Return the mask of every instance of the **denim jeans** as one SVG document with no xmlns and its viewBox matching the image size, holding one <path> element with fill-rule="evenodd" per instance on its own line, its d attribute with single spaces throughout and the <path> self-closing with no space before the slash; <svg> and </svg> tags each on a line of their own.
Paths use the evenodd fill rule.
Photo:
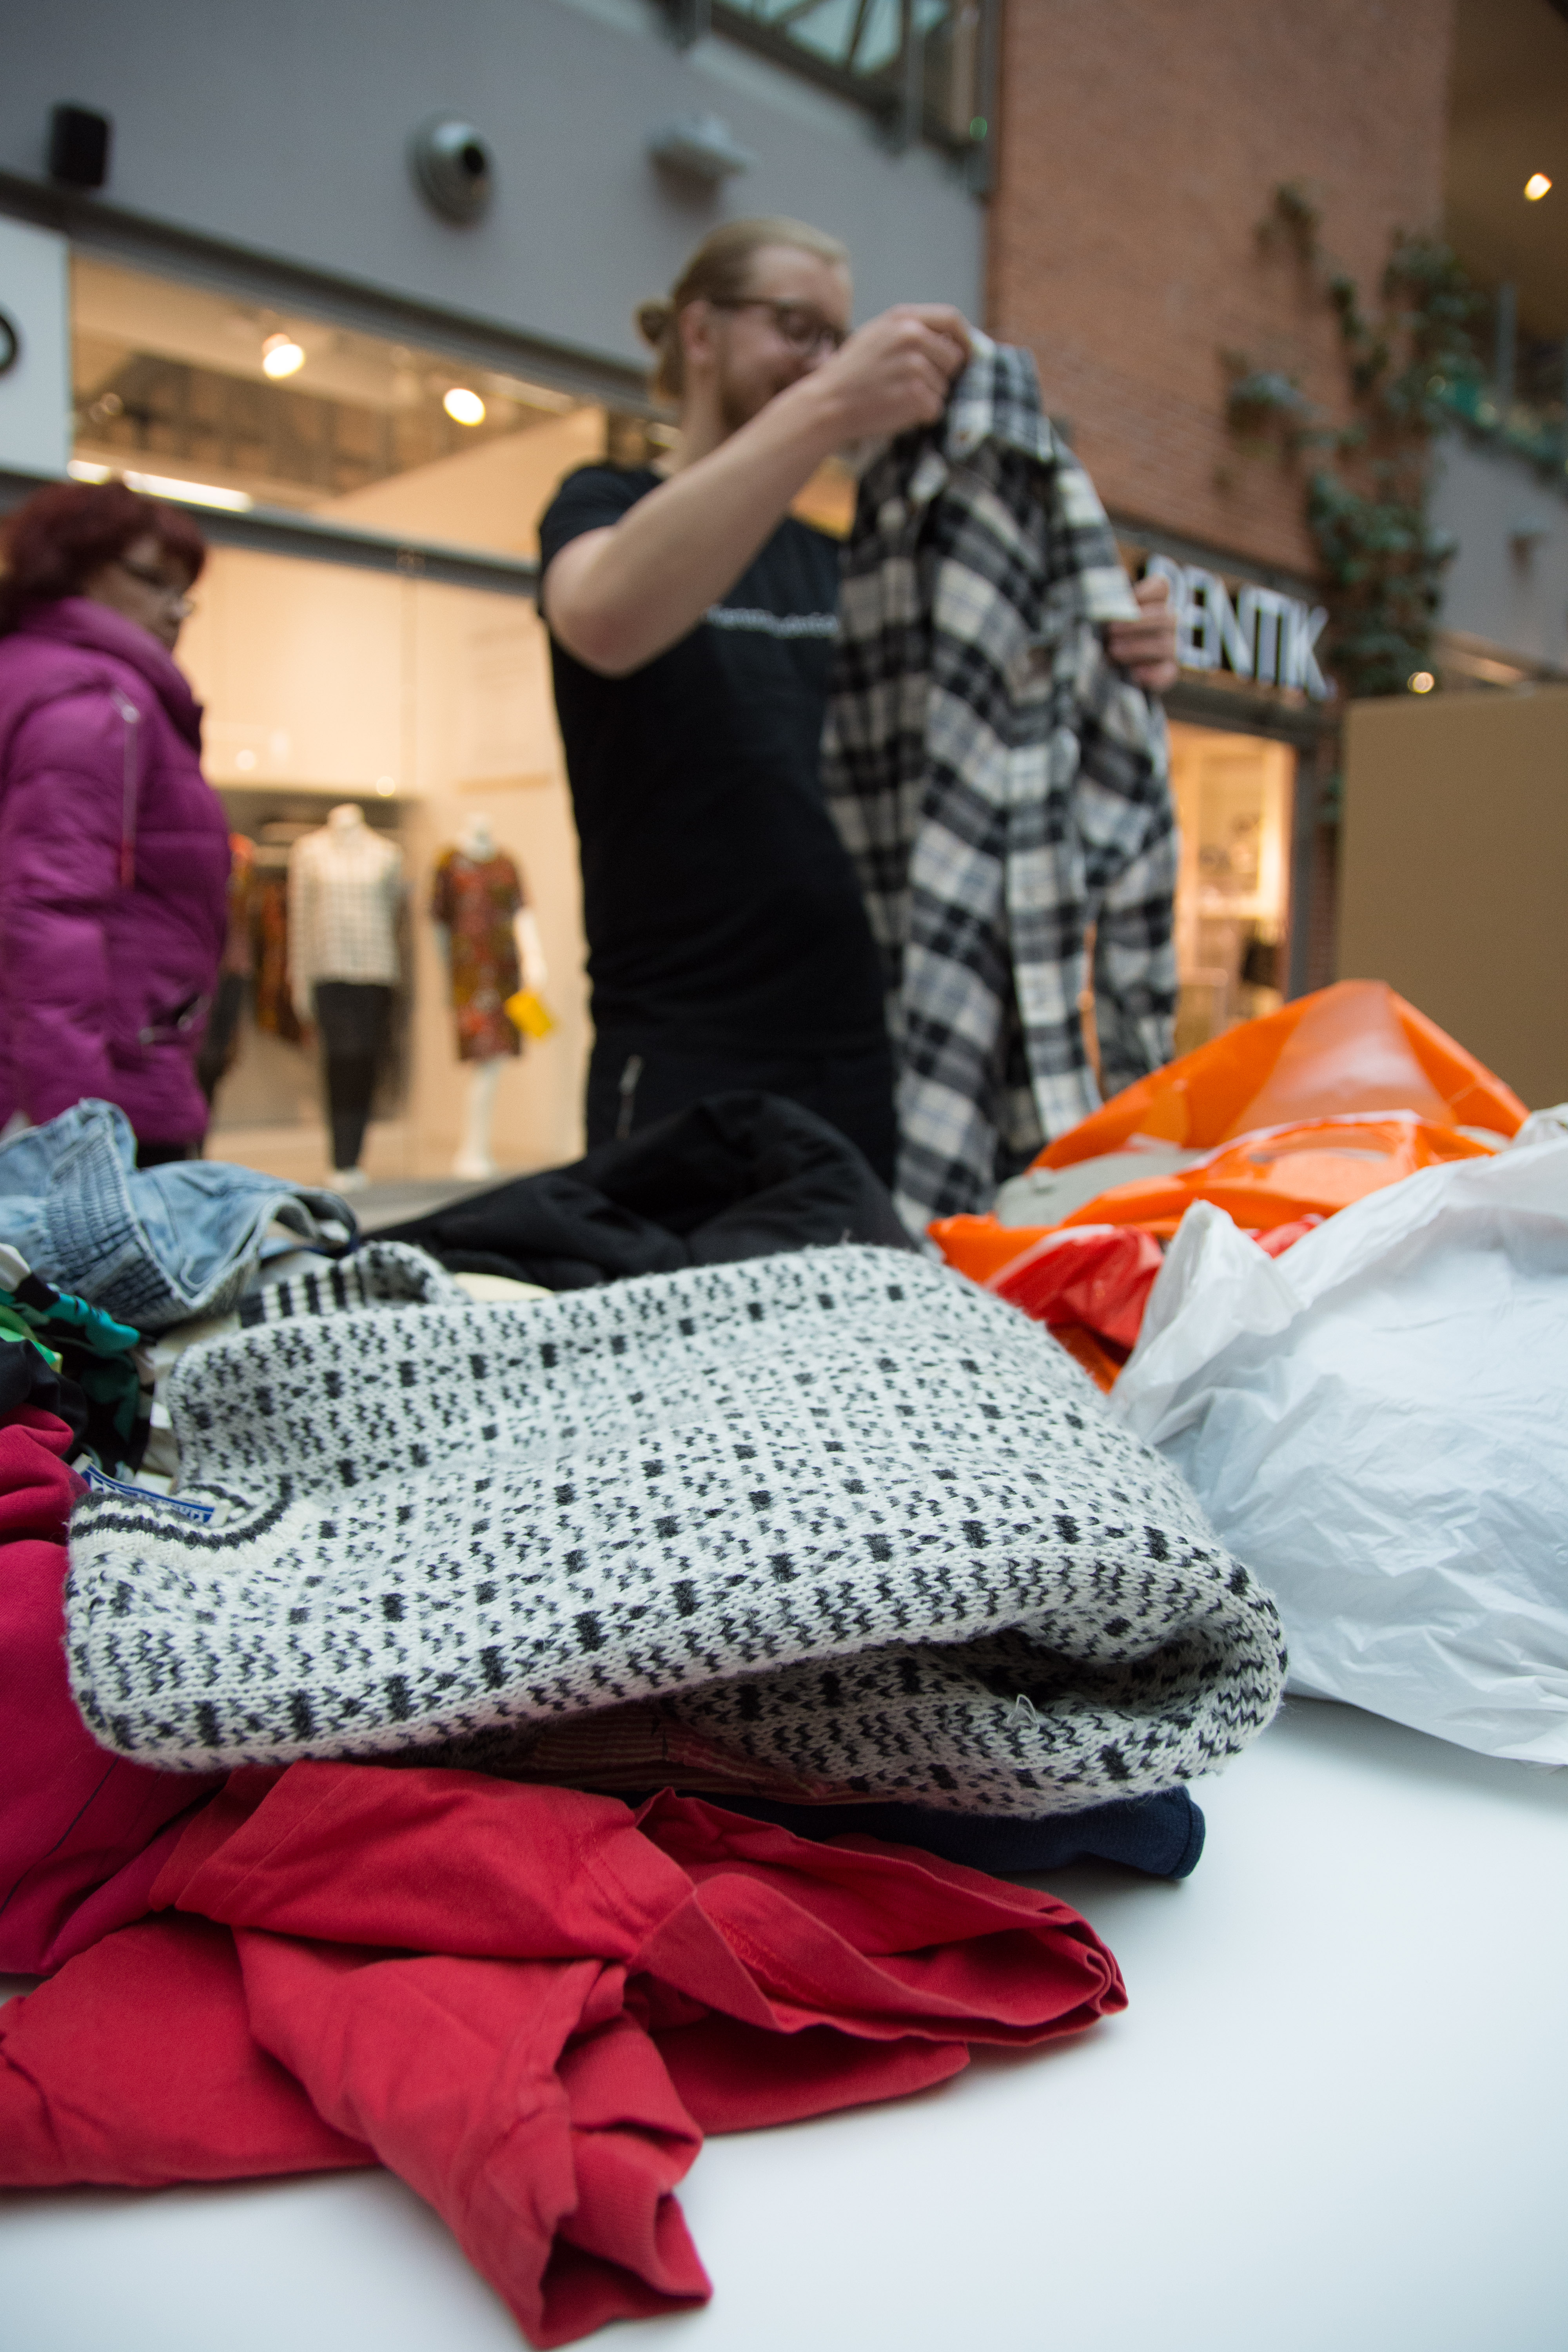
<svg viewBox="0 0 1568 2352">
<path fill-rule="evenodd" d="M 353 1212 L 336 1194 L 295 1187 L 259 1171 L 214 1161 L 175 1161 L 140 1171 L 135 1166 L 135 1139 L 122 1110 L 90 1097 L 42 1127 L 25 1130 L 0 1146 L 0 1240 L 14 1245 L 36 1274 L 142 1330 L 157 1330 L 199 1315 L 225 1313 L 244 1290 L 270 1224 L 279 1222 L 309 1245 L 339 1255 L 357 1235 Z"/>
</svg>

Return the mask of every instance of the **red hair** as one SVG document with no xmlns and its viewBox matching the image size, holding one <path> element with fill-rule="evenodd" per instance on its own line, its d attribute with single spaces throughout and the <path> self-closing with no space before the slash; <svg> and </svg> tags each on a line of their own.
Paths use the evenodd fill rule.
<svg viewBox="0 0 1568 2352">
<path fill-rule="evenodd" d="M 204 568 L 207 546 L 192 520 L 174 507 L 137 493 L 120 482 L 91 485 L 65 482 L 39 489 L 0 524 L 5 570 L 0 576 L 0 635 L 15 629 L 26 608 L 79 593 L 88 579 L 143 536 L 153 535 L 165 553 L 184 568 L 193 583 Z"/>
</svg>

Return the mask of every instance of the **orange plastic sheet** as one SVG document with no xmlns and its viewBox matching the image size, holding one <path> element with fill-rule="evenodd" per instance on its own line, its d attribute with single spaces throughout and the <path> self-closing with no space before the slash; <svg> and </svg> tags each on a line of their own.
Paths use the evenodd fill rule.
<svg viewBox="0 0 1568 2352">
<path fill-rule="evenodd" d="M 1201 1199 L 1222 1208 L 1244 1229 L 1259 1234 L 1310 1217 L 1321 1218 L 1423 1168 L 1458 1159 L 1491 1156 L 1491 1147 L 1447 1128 L 1405 1115 L 1380 1119 L 1319 1120 L 1249 1135 L 1186 1171 L 1113 1186 L 1050 1227 L 1004 1226 L 994 1217 L 956 1217 L 934 1223 L 929 1229 L 949 1262 L 977 1282 L 989 1283 L 1042 1239 L 1075 1227 L 1134 1227 L 1163 1241 L 1172 1237 L 1189 1206 Z"/>
<path fill-rule="evenodd" d="M 1209 1149 L 1250 1132 L 1363 1112 L 1409 1111 L 1432 1125 L 1481 1127 L 1510 1139 L 1527 1116 L 1524 1104 L 1502 1081 L 1384 982 L 1349 980 L 1294 1001 L 1272 1014 L 1237 1026 L 1121 1092 L 1041 1153 L 1037 1164 L 1058 1169 L 1121 1149 L 1135 1136 L 1192 1149 Z"/>
<path fill-rule="evenodd" d="M 1039 1155 L 1037 1166 L 1060 1168 L 1151 1140 L 1210 1153 L 1200 1165 L 1111 1187 L 1051 1227 L 1005 1227 L 993 1216 L 939 1219 L 929 1229 L 950 1263 L 978 1282 L 990 1283 L 1049 1234 L 1075 1226 L 1130 1226 L 1167 1240 L 1194 1200 L 1213 1201 L 1249 1232 L 1267 1233 L 1305 1218 L 1321 1218 L 1426 1166 L 1487 1153 L 1493 1147 L 1458 1130 L 1479 1128 L 1502 1140 L 1516 1132 L 1527 1111 L 1511 1089 L 1383 982 L 1346 982 L 1303 998 L 1260 1020 L 1239 1026 L 1119 1095 Z"/>
</svg>

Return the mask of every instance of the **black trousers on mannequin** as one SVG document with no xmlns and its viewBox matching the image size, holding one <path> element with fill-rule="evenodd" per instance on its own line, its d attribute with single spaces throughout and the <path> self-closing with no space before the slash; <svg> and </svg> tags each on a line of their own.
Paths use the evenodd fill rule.
<svg viewBox="0 0 1568 2352">
<path fill-rule="evenodd" d="M 389 985 L 334 981 L 318 982 L 313 997 L 323 1045 L 328 1110 L 331 1130 L 333 1168 L 342 1170 L 357 1167 L 372 1103 L 379 1062 L 386 1037 L 393 992 Z"/>
</svg>

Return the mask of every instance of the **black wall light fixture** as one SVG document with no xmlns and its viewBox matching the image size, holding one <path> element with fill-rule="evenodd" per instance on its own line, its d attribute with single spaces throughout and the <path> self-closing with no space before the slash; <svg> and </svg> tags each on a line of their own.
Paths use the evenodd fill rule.
<svg viewBox="0 0 1568 2352">
<path fill-rule="evenodd" d="M 51 110 L 47 163 L 50 177 L 64 184 L 86 191 L 100 189 L 107 183 L 112 131 L 111 119 L 99 111 L 70 104 L 58 104 Z"/>
<path fill-rule="evenodd" d="M 0 311 L 0 378 L 8 373 L 17 362 L 21 350 L 21 337 L 14 322 L 4 311 Z"/>
<path fill-rule="evenodd" d="M 489 144 L 472 125 L 454 117 L 436 116 L 418 126 L 410 142 L 409 157 L 416 182 L 428 205 L 445 219 L 468 224 L 482 216 L 493 194 L 493 163 Z"/>
</svg>

